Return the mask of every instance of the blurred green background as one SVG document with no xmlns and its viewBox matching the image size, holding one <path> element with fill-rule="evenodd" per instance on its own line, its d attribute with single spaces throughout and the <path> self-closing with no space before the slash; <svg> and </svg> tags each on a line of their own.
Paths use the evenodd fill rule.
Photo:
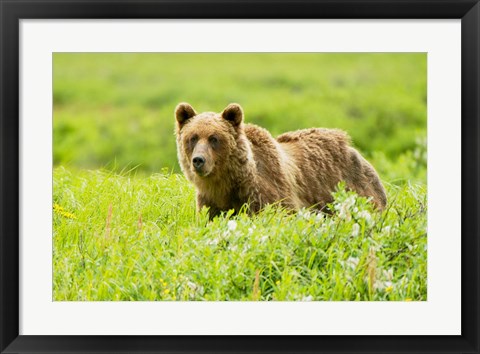
<svg viewBox="0 0 480 354">
<path fill-rule="evenodd" d="M 135 167 L 138 173 L 158 172 L 165 168 L 179 173 L 174 133 L 174 108 L 181 101 L 189 102 L 198 112 L 209 111 L 220 112 L 228 103 L 235 102 L 241 104 L 245 112 L 245 120 L 269 129 L 274 136 L 286 131 L 310 127 L 332 127 L 346 130 L 351 136 L 354 144 L 375 166 L 383 180 L 394 183 L 409 181 L 426 182 L 426 144 L 427 58 L 425 53 L 301 53 L 295 54 L 265 53 L 54 53 L 53 58 L 54 142 L 53 146 L 54 164 L 74 168 L 127 170 Z"/>
</svg>

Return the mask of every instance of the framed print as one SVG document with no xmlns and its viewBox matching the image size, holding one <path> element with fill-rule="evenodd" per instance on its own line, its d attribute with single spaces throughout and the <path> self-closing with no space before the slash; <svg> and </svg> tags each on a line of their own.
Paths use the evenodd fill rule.
<svg viewBox="0 0 480 354">
<path fill-rule="evenodd" d="M 2 34 L 1 157 L 1 353 L 52 352 L 349 352 L 478 352 L 478 189 L 479 5 L 477 1 L 320 1 L 147 1 L 4 1 L 0 3 Z"/>
</svg>

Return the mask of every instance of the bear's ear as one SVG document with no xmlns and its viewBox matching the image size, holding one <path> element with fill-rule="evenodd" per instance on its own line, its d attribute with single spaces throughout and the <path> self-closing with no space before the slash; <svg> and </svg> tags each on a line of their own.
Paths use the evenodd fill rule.
<svg viewBox="0 0 480 354">
<path fill-rule="evenodd" d="M 243 111 L 240 105 L 235 103 L 231 103 L 225 108 L 221 114 L 222 118 L 228 121 L 234 126 L 239 126 L 243 120 Z"/>
<path fill-rule="evenodd" d="M 180 127 L 189 119 L 193 117 L 197 114 L 193 108 L 192 106 L 187 103 L 182 103 L 178 104 L 175 110 L 175 116 L 178 123 Z"/>
</svg>

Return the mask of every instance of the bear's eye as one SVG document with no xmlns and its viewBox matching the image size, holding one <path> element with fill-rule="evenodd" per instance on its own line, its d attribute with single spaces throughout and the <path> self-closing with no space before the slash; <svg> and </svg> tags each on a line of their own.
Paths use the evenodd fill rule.
<svg viewBox="0 0 480 354">
<path fill-rule="evenodd" d="M 191 149 L 193 149 L 196 144 L 198 140 L 198 136 L 197 135 L 193 135 L 193 136 L 186 140 L 187 146 Z"/>
<path fill-rule="evenodd" d="M 218 142 L 218 138 L 214 136 L 210 136 L 209 138 L 209 142 L 213 145 L 216 145 Z"/>
<path fill-rule="evenodd" d="M 191 144 L 195 144 L 197 142 L 198 138 L 198 137 L 199 136 L 195 135 L 190 138 L 190 142 Z"/>
</svg>

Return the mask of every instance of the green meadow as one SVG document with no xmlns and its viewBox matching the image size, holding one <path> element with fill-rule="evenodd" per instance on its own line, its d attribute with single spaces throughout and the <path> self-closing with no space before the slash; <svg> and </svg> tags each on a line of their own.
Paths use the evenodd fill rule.
<svg viewBox="0 0 480 354">
<path fill-rule="evenodd" d="M 368 300 L 420 301 L 427 299 L 426 103 L 427 97 L 426 54 L 399 54 L 268 54 L 54 53 L 53 58 L 53 184 L 53 299 L 59 301 L 134 300 L 268 300 L 291 301 Z M 349 133 L 355 146 L 376 168 L 387 190 L 389 202 L 386 211 L 376 212 L 366 200 L 344 190 L 341 184 L 335 193 L 334 216 L 327 216 L 306 210 L 291 214 L 273 204 L 255 216 L 225 214 L 209 222 L 205 212 L 195 211 L 194 188 L 182 175 L 177 162 L 173 111 L 178 102 L 189 102 L 198 111 L 220 111 L 230 102 L 242 104 L 246 121 L 267 128 L 274 136 L 286 131 L 310 127 L 341 128 Z"/>
</svg>

